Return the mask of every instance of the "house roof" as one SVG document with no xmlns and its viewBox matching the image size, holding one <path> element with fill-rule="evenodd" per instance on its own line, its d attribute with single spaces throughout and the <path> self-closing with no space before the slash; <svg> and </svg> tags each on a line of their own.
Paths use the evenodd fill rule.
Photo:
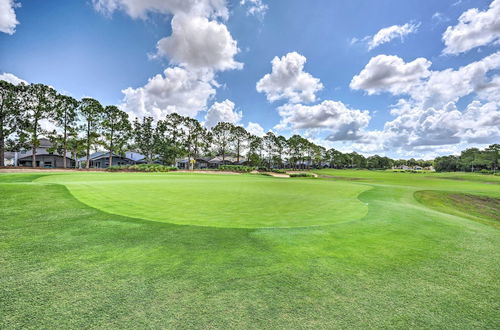
<svg viewBox="0 0 500 330">
<path fill-rule="evenodd" d="M 139 153 L 132 151 L 129 151 L 125 152 L 125 157 L 130 159 L 134 161 L 140 161 L 145 159 L 145 156 Z"/>
<path fill-rule="evenodd" d="M 90 160 L 96 160 L 109 157 L 109 152 L 105 152 L 99 151 L 101 152 L 96 152 L 90 155 Z M 134 160 L 127 157 L 123 157 L 119 155 L 113 153 L 112 156 L 124 159 L 128 159 L 133 161 Z M 86 161 L 87 159 L 87 157 L 85 156 L 80 158 L 79 157 L 78 161 Z"/>
<path fill-rule="evenodd" d="M 222 159 L 221 155 L 216 157 L 209 160 L 210 163 L 222 163 Z M 227 156 L 229 157 L 225 157 L 224 161 L 227 162 L 237 163 L 237 158 L 232 156 Z M 242 163 L 246 161 L 246 158 L 240 156 L 239 163 Z"/>
</svg>

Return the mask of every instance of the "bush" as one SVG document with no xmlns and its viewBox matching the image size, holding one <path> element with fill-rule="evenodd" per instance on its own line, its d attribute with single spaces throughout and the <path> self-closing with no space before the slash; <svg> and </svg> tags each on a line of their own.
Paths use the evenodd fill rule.
<svg viewBox="0 0 500 330">
<path fill-rule="evenodd" d="M 493 171 L 485 169 L 480 169 L 482 170 L 478 171 L 478 173 L 483 174 L 493 174 Z"/>
<path fill-rule="evenodd" d="M 286 174 L 287 172 L 286 170 L 282 169 L 272 169 L 271 172 L 281 174 Z"/>
<path fill-rule="evenodd" d="M 288 175 L 291 177 L 307 177 L 311 178 L 312 177 L 316 177 L 313 174 L 309 173 L 292 173 Z"/>
<path fill-rule="evenodd" d="M 240 165 L 220 165 L 219 168 L 220 171 L 227 171 L 243 173 L 247 173 L 252 171 L 255 170 L 255 167 L 246 166 Z"/>
<path fill-rule="evenodd" d="M 168 166 L 156 164 L 138 164 L 136 165 L 129 165 L 115 166 L 111 166 L 107 168 L 107 171 L 114 172 L 120 171 L 141 172 L 165 172 L 174 171 L 178 169 L 175 167 Z"/>
</svg>

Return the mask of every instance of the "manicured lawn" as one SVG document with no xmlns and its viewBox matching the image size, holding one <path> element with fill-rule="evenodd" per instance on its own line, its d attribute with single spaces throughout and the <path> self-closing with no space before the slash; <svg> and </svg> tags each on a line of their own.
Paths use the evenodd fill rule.
<svg viewBox="0 0 500 330">
<path fill-rule="evenodd" d="M 329 224 L 358 219 L 366 215 L 368 207 L 356 198 L 363 191 L 370 187 L 343 182 L 338 183 L 333 190 L 331 183 L 326 181 L 265 177 L 258 175 L 213 175 L 187 174 L 111 173 L 84 173 L 79 175 L 61 175 L 47 176 L 38 180 L 40 182 L 51 182 L 65 185 L 76 198 L 88 205 L 109 213 L 138 218 L 180 224 L 223 227 L 294 227 Z"/>
<path fill-rule="evenodd" d="M 246 175 L 239 176 L 126 173 L 0 174 L 0 328 L 255 328 L 497 328 L 499 324 L 500 237 L 496 218 L 500 193 L 500 177 L 459 174 L 418 174 L 383 172 L 321 170 L 319 179 L 285 179 Z M 480 199 L 489 208 L 486 213 L 475 207 Z M 466 207 L 457 208 L 455 203 L 470 203 L 471 211 Z"/>
</svg>

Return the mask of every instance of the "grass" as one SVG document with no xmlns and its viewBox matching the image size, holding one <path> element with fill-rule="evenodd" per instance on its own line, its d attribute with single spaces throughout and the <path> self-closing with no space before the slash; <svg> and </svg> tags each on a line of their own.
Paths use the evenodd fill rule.
<svg viewBox="0 0 500 330">
<path fill-rule="evenodd" d="M 485 196 L 480 196 L 461 193 L 457 193 L 442 191 L 417 191 L 415 194 L 415 198 L 421 203 L 440 211 L 468 218 L 500 228 L 500 198 L 496 198 Z"/>
<path fill-rule="evenodd" d="M 325 181 L 318 183 L 250 175 L 239 176 L 235 175 L 194 175 L 186 174 L 156 175 L 137 173 L 118 173 L 111 175 L 104 173 L 82 173 L 84 174 L 59 175 L 45 177 L 37 181 L 64 184 L 76 198 L 88 205 L 106 212 L 131 217 L 180 224 L 223 227 L 251 228 L 260 227 L 294 227 L 331 224 L 340 221 L 348 221 L 362 218 L 366 213 L 368 208 L 355 197 L 368 187 L 346 183 L 337 184 L 337 189 L 331 189 L 331 183 Z"/>
<path fill-rule="evenodd" d="M 322 170 L 317 173 L 324 177 L 316 180 L 288 179 L 246 175 L 237 176 L 123 173 L 27 174 L 0 174 L 0 328 L 238 328 L 247 329 L 282 328 L 497 328 L 499 318 L 500 238 L 498 229 L 491 225 L 470 220 L 469 215 L 450 213 L 451 204 L 443 203 L 443 209 L 431 208 L 415 199 L 418 191 L 439 191 L 494 198 L 500 197 L 498 178 L 490 176 L 459 175 L 459 180 L 442 180 L 454 175 Z M 210 200 L 196 219 L 185 216 L 181 225 L 165 222 L 174 218 L 148 219 L 154 210 L 144 210 L 142 217 L 114 214 L 108 208 L 127 208 L 127 215 L 136 211 L 124 204 L 148 203 L 147 199 L 135 193 L 133 187 L 151 187 L 155 199 L 167 194 L 178 201 L 163 209 L 168 215 L 197 214 L 188 193 L 197 182 L 205 187 L 196 191 Z M 346 198 L 345 203 L 326 205 L 325 212 L 335 212 L 328 208 L 339 207 L 343 212 L 331 213 L 329 224 L 311 226 L 313 221 L 297 202 L 276 204 L 289 198 L 317 199 L 316 188 L 329 199 Z M 240 203 L 233 195 L 239 193 L 252 203 L 241 202 L 249 214 L 223 214 L 230 205 L 210 194 L 223 190 L 233 203 Z M 286 228 L 282 228 L 286 218 L 277 213 L 268 217 L 275 208 L 303 213 Z M 96 188 L 105 200 L 116 191 L 122 196 L 108 204 L 90 197 Z M 218 209 L 229 227 L 218 226 L 210 209 Z M 120 185 L 119 189 L 108 189 L 110 179 Z M 260 228 L 265 217 L 274 222 Z M 481 214 L 482 219 L 496 221 L 488 214 Z M 253 228 L 234 228 L 234 222 Z M 345 204 L 349 195 L 353 201 L 352 207 Z M 357 209 L 364 209 L 362 215 L 353 215 Z M 203 226 L 191 225 L 203 220 Z"/>
</svg>

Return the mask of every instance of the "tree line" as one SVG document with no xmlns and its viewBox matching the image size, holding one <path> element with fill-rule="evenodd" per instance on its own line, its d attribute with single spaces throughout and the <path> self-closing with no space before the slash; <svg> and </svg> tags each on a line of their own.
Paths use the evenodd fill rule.
<svg viewBox="0 0 500 330">
<path fill-rule="evenodd" d="M 475 148 L 469 148 L 461 152 L 462 153 L 458 156 L 453 155 L 438 157 L 434 160 L 434 164 L 436 171 L 446 172 L 455 171 L 477 172 L 478 171 L 486 172 L 487 171 L 496 172 L 498 168 L 498 163 L 500 152 L 500 144 L 493 144 L 482 150 Z"/>
<path fill-rule="evenodd" d="M 42 137 L 48 137 L 52 143 L 52 150 L 62 155 L 71 154 L 73 159 L 86 157 L 86 168 L 90 166 L 91 151 L 102 148 L 109 152 L 109 164 L 112 164 L 112 154 L 123 155 L 126 150 L 133 150 L 145 156 L 146 163 L 160 162 L 167 165 L 174 165 L 178 158 L 187 158 L 189 162 L 195 158 L 220 156 L 223 163 L 230 156 L 238 163 L 244 158 L 250 166 L 263 167 L 317 167 L 385 169 L 400 165 L 430 167 L 434 161 L 418 160 L 396 160 L 377 155 L 367 157 L 355 152 L 343 153 L 335 149 L 326 149 L 297 134 L 288 138 L 269 132 L 261 137 L 249 133 L 244 127 L 226 122 L 221 122 L 209 130 L 196 119 L 172 113 L 155 122 L 152 117 L 138 118 L 131 122 L 127 114 L 114 105 L 103 106 L 100 102 L 92 98 L 77 100 L 70 96 L 60 94 L 49 86 L 41 84 L 23 84 L 15 85 L 5 81 L 0 81 L 0 166 L 4 166 L 4 153 L 6 149 L 15 150 L 22 148 L 32 148 L 32 164 L 36 167 L 36 151 Z M 58 128 L 50 131 L 40 126 L 45 119 Z M 462 169 L 462 167 L 443 167 L 439 157 L 439 169 Z M 490 162 L 488 166 L 496 166 L 498 159 L 498 144 L 495 165 Z M 479 158 L 474 161 L 475 166 L 479 167 Z M 63 166 L 68 167 L 65 156 Z"/>
</svg>

